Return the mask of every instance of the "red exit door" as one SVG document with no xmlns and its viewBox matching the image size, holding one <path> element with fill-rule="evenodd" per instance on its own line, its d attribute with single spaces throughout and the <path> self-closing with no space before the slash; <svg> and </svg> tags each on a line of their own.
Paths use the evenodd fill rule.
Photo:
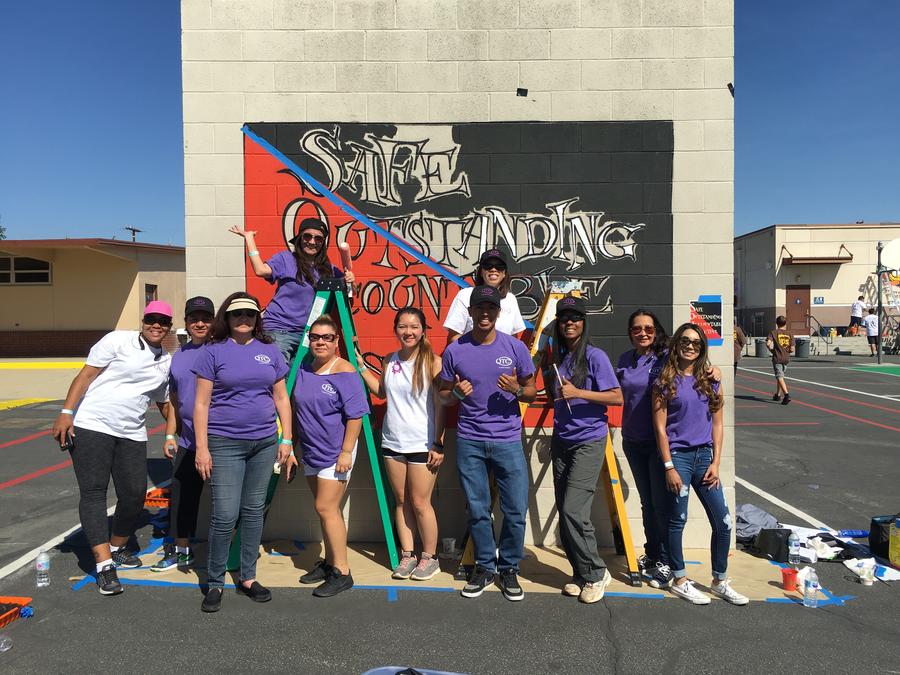
<svg viewBox="0 0 900 675">
<path fill-rule="evenodd" d="M 810 335 L 809 323 L 810 303 L 811 294 L 809 285 L 802 286 L 798 285 L 788 285 L 786 288 L 786 313 L 787 325 L 786 329 L 793 335 Z"/>
</svg>

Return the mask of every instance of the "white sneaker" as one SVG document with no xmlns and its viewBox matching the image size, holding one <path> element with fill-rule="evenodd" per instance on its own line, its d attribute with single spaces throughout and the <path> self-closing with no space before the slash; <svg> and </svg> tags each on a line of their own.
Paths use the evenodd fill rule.
<svg viewBox="0 0 900 675">
<path fill-rule="evenodd" d="M 577 597 L 580 595 L 584 582 L 580 580 L 576 580 L 573 576 L 573 579 L 568 583 L 564 585 L 562 592 L 563 595 L 571 597 Z"/>
<path fill-rule="evenodd" d="M 711 602 L 711 598 L 694 587 L 694 582 L 688 580 L 680 585 L 674 582 L 671 587 L 672 593 L 695 605 L 706 605 Z"/>
<path fill-rule="evenodd" d="M 713 594 L 722 599 L 736 606 L 743 606 L 749 604 L 749 599 L 736 591 L 730 586 L 730 580 L 726 579 L 720 583 L 711 585 L 710 589 Z"/>
<path fill-rule="evenodd" d="M 579 596 L 579 600 L 584 603 L 591 604 L 598 602 L 604 597 L 606 587 L 609 585 L 612 579 L 608 570 L 604 570 L 604 575 L 602 579 L 596 582 L 586 582 L 583 587 Z"/>
</svg>

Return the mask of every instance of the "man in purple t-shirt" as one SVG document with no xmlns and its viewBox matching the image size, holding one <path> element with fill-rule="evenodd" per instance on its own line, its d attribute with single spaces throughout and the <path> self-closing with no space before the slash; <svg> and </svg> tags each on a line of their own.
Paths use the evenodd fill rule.
<svg viewBox="0 0 900 675">
<path fill-rule="evenodd" d="M 501 307 L 501 296 L 497 289 L 487 286 L 476 286 L 470 298 L 469 312 L 474 324 L 473 329 L 448 346 L 443 354 L 439 397 L 444 406 L 459 404 L 457 436 L 457 464 L 460 481 L 469 504 L 469 524 L 474 546 L 476 563 L 462 593 L 463 597 L 478 597 L 498 572 L 500 588 L 507 599 L 515 601 L 525 597 L 517 579 L 518 565 L 524 554 L 525 516 L 527 510 L 529 485 L 528 472 L 521 439 L 520 402 L 532 402 L 536 396 L 533 361 L 525 345 L 517 339 L 496 331 L 495 326 Z M 492 525 L 489 471 L 493 472 L 498 487 L 503 518 L 498 551 Z"/>
</svg>

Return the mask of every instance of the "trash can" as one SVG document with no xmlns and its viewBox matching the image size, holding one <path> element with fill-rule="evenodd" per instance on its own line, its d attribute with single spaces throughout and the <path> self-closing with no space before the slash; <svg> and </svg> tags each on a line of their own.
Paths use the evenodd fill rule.
<svg viewBox="0 0 900 675">
<path fill-rule="evenodd" d="M 762 337 L 756 337 L 755 340 L 755 358 L 764 358 L 769 356 L 768 350 L 766 346 L 766 338 Z"/>
<path fill-rule="evenodd" d="M 794 356 L 798 358 L 810 358 L 810 348 L 811 340 L 810 336 L 795 336 L 795 351 Z"/>
</svg>

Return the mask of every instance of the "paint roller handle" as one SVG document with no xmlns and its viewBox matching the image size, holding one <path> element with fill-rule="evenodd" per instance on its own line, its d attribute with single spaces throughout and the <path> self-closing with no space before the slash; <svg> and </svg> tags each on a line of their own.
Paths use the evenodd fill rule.
<svg viewBox="0 0 900 675">
<path fill-rule="evenodd" d="M 341 258 L 345 281 L 347 285 L 348 297 L 353 297 L 353 287 L 355 280 L 355 276 L 352 271 L 352 261 L 349 244 L 345 242 L 341 242 L 338 246 Z"/>
</svg>

